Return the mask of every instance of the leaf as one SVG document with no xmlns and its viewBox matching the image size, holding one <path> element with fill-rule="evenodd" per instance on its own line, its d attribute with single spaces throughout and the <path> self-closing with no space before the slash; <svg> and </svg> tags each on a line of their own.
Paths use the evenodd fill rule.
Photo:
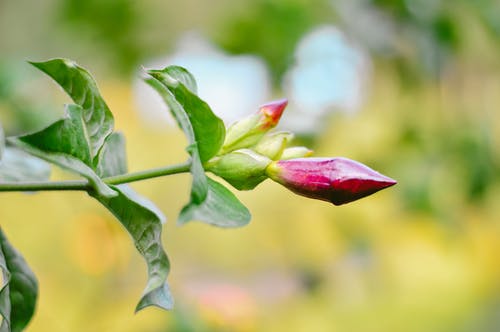
<svg viewBox="0 0 500 332">
<path fill-rule="evenodd" d="M 187 70 L 177 66 L 173 67 L 167 67 L 162 70 L 151 70 L 147 73 L 162 84 L 172 95 L 177 103 L 173 106 L 170 98 L 165 98 L 164 93 L 160 93 L 178 121 L 182 120 L 178 118 L 179 108 L 187 115 L 194 134 L 194 142 L 191 133 L 187 133 L 185 128 L 185 124 L 181 122 L 181 128 L 185 131 L 191 144 L 196 142 L 199 151 L 201 162 L 205 162 L 218 153 L 224 141 L 225 135 L 225 127 L 223 121 L 214 114 L 206 102 L 202 100 L 189 88 L 184 83 L 191 85 L 194 80 Z M 153 87 L 159 91 L 157 87 Z"/>
<path fill-rule="evenodd" d="M 148 282 L 143 294 L 136 308 L 137 311 L 152 305 L 168 310 L 172 309 L 173 305 L 173 299 L 166 281 L 170 268 L 170 264 L 161 242 L 161 236 L 162 224 L 165 219 L 159 210 L 149 201 L 138 195 L 126 185 L 110 186 L 119 194 L 116 197 L 110 198 L 94 195 L 94 197 L 113 213 L 126 229 L 132 237 L 136 247 L 147 263 L 148 269 Z"/>
<path fill-rule="evenodd" d="M 3 276 L 3 285 L 0 291 L 0 314 L 3 318 L 0 328 L 0 332 L 15 332 L 22 331 L 29 322 L 34 312 L 38 293 L 38 283 L 36 278 L 24 259 L 19 253 L 8 241 L 0 227 L 0 266 Z"/>
<path fill-rule="evenodd" d="M 187 114 L 179 103 L 175 99 L 174 95 L 158 80 L 154 78 L 148 78 L 144 81 L 159 93 L 164 101 L 172 115 L 177 122 L 179 127 L 183 131 L 187 138 L 190 145 L 197 143 L 193 128 L 190 122 L 189 118 Z"/>
<path fill-rule="evenodd" d="M 113 116 L 99 92 L 96 82 L 88 72 L 74 62 L 66 59 L 55 59 L 44 62 L 31 62 L 31 64 L 47 74 L 51 77 L 65 90 L 75 103 L 81 106 L 83 110 L 83 117 L 85 130 L 89 139 L 90 155 L 93 160 L 96 157 L 107 136 L 112 132 L 114 123 Z"/>
<path fill-rule="evenodd" d="M 66 117 L 57 121 L 45 128 L 35 133 L 18 137 L 18 139 L 31 146 L 46 152 L 52 152 L 63 153 L 78 159 L 90 167 L 92 167 L 92 162 L 89 141 L 83 119 L 83 111 L 81 107 L 77 105 L 72 104 L 66 106 Z"/>
<path fill-rule="evenodd" d="M 201 163 L 196 144 L 190 145 L 187 149 L 188 153 L 190 153 L 192 157 L 190 172 L 191 172 L 193 179 L 192 183 L 191 196 L 191 200 L 199 204 L 205 200 L 208 192 L 208 187 L 207 178 L 203 167 Z"/>
<path fill-rule="evenodd" d="M 169 66 L 164 69 L 164 72 L 181 82 L 185 87 L 189 89 L 192 93 L 197 94 L 197 84 L 195 79 L 193 75 L 186 69 L 182 67 L 178 66 Z"/>
<path fill-rule="evenodd" d="M 66 108 L 66 117 L 52 124 L 38 132 L 9 139 L 14 145 L 35 156 L 79 174 L 87 179 L 94 189 L 101 195 L 112 197 L 117 194 L 105 184 L 93 170 L 90 155 L 89 139 L 84 124 L 82 107 L 75 105 L 68 105 Z"/>
<path fill-rule="evenodd" d="M 125 138 L 123 134 L 118 132 L 114 132 L 108 136 L 98 156 L 97 169 L 97 174 L 101 177 L 108 177 L 127 173 L 127 165 L 125 145 Z"/>
<path fill-rule="evenodd" d="M 59 166 L 67 170 L 77 173 L 87 179 L 94 190 L 100 195 L 107 197 L 113 197 L 118 194 L 105 183 L 102 180 L 92 169 L 80 160 L 67 154 L 55 152 L 49 152 L 41 150 L 24 142 L 18 138 L 8 138 L 9 142 L 32 155 Z"/>
<path fill-rule="evenodd" d="M 191 199 L 197 202 L 202 202 L 205 198 L 207 193 L 208 187 L 206 183 L 206 178 L 202 164 L 200 160 L 199 152 L 196 141 L 192 125 L 187 114 L 179 103 L 175 99 L 172 93 L 156 79 L 153 78 L 144 80 L 157 91 L 163 99 L 174 117 L 177 121 L 179 126 L 184 132 L 190 144 L 186 149 L 191 156 L 191 173 L 193 176 L 193 181 L 191 193 Z"/>
<path fill-rule="evenodd" d="M 178 222 L 182 224 L 193 219 L 200 220 L 210 224 L 222 227 L 235 227 L 242 226 L 248 223 L 251 217 L 248 210 L 228 189 L 216 182 L 206 177 L 204 168 L 202 163 L 214 156 L 220 149 L 223 143 L 225 135 L 225 130 L 223 122 L 213 114 L 208 105 L 194 94 L 194 79 L 185 68 L 173 66 L 160 70 L 155 70 L 147 72 L 153 77 L 146 80 L 163 98 L 179 125 L 186 135 L 190 144 L 187 149 L 192 157 L 191 171 L 193 178 L 190 202 L 182 209 Z"/>
<path fill-rule="evenodd" d="M 2 126 L 1 127 L 1 123 L 0 126 L 0 165 L 1 163 L 1 159 L 2 159 L 5 148 L 5 138 Z"/>
<path fill-rule="evenodd" d="M 49 179 L 51 170 L 49 164 L 38 158 L 32 156 L 18 149 L 10 147 L 6 147 L 3 157 L 0 163 L 0 181 L 3 182 L 40 181 L 45 181 Z"/>
<path fill-rule="evenodd" d="M 245 225 L 251 220 L 251 215 L 247 208 L 236 198 L 236 196 L 221 184 L 207 177 L 208 181 L 208 193 L 206 198 L 201 204 L 197 204 L 193 201 L 182 209 L 179 218 L 178 223 L 183 224 L 191 220 L 197 220 L 220 227 L 240 227 Z"/>
</svg>

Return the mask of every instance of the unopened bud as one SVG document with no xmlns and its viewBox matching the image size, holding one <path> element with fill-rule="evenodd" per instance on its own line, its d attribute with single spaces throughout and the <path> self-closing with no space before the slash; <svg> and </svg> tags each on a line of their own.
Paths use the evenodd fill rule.
<svg viewBox="0 0 500 332">
<path fill-rule="evenodd" d="M 281 160 L 285 160 L 299 158 L 308 157 L 312 155 L 314 151 L 302 146 L 297 146 L 299 147 L 291 147 L 284 149 L 280 157 Z"/>
<path fill-rule="evenodd" d="M 288 103 L 287 99 L 281 99 L 262 105 L 259 110 L 259 111 L 263 116 L 260 121 L 259 124 L 262 130 L 268 130 L 275 127 L 278 123 L 282 115 L 282 114 Z"/>
<path fill-rule="evenodd" d="M 253 149 L 254 151 L 271 159 L 274 160 L 280 159 L 282 153 L 288 144 L 293 138 L 294 135 L 290 132 L 282 131 L 280 132 L 270 133 L 265 135 Z"/>
<path fill-rule="evenodd" d="M 328 201 L 336 205 L 348 203 L 372 194 L 378 191 L 391 186 L 398 182 L 379 173 L 360 163 L 346 158 L 298 158 L 300 159 L 282 160 L 271 163 L 267 169 L 268 176 L 273 180 L 283 185 L 295 193 L 311 198 Z"/>
<path fill-rule="evenodd" d="M 229 127 L 226 133 L 226 138 L 223 146 L 221 150 L 222 154 L 239 149 L 251 147 L 258 143 L 265 133 L 276 126 L 287 104 L 287 99 L 281 99 L 261 106 L 257 112 L 235 123 Z"/>
<path fill-rule="evenodd" d="M 222 178 L 225 180 L 238 190 L 249 190 L 255 188 L 256 186 L 267 178 L 266 171 L 267 166 L 271 163 L 270 159 L 254 152 L 254 151 L 247 149 L 240 149 L 224 155 L 216 157 L 211 160 L 205 165 L 205 169 Z"/>
</svg>

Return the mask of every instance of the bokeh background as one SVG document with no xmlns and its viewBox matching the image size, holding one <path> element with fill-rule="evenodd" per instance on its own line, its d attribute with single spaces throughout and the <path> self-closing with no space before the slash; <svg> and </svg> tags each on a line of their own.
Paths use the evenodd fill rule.
<svg viewBox="0 0 500 332">
<path fill-rule="evenodd" d="M 194 222 L 184 227 L 175 227 L 176 214 L 188 199 L 189 175 L 181 175 L 133 184 L 134 189 L 151 198 L 170 219 L 164 230 L 164 243 L 172 264 L 169 281 L 177 303 L 172 313 L 150 308 L 134 316 L 133 310 L 146 281 L 146 269 L 125 231 L 107 211 L 82 193 L 1 194 L 0 221 L 11 241 L 25 256 L 40 280 L 40 296 L 37 311 L 27 331 L 465 331 L 500 331 L 500 3 L 496 0 L 214 0 L 208 1 L 54 0 L 32 1 L 0 0 L 0 120 L 8 136 L 39 129 L 61 116 L 66 97 L 49 78 L 28 65 L 25 60 L 41 61 L 53 57 L 69 57 L 93 72 L 116 119 L 116 127 L 126 134 L 130 171 L 185 161 L 185 140 L 154 93 L 141 83 L 141 68 L 177 64 L 187 67 L 198 79 L 200 94 L 227 123 L 256 110 L 261 103 L 284 96 L 291 100 L 280 127 L 297 132 L 297 143 L 313 147 L 316 156 L 346 156 L 360 161 L 400 181 L 397 186 L 342 208 L 298 197 L 268 180 L 253 191 L 236 193 L 254 214 L 251 224 L 241 229 L 218 229 Z M 53 179 L 68 178 L 68 174 L 54 168 Z"/>
</svg>

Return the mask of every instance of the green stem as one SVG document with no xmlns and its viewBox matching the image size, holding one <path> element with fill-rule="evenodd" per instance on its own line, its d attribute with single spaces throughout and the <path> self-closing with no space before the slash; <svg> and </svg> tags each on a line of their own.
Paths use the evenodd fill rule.
<svg viewBox="0 0 500 332">
<path fill-rule="evenodd" d="M 85 180 L 73 181 L 57 181 L 35 182 L 4 183 L 0 183 L 0 192 L 25 191 L 78 191 L 87 190 L 91 188 L 88 181 Z M 138 181 L 164 176 L 188 172 L 190 171 L 191 162 L 189 161 L 184 163 L 157 168 L 136 172 L 104 178 L 103 181 L 108 184 L 116 185 Z"/>
</svg>

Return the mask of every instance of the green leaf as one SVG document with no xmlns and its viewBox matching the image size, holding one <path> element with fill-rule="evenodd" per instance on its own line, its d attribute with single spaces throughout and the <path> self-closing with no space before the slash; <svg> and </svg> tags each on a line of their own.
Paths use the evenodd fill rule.
<svg viewBox="0 0 500 332">
<path fill-rule="evenodd" d="M 191 220 L 197 220 L 220 227 L 240 227 L 245 225 L 251 220 L 251 215 L 247 208 L 237 199 L 235 195 L 222 185 L 208 177 L 208 193 L 206 198 L 201 204 L 197 204 L 193 201 L 182 209 L 179 218 L 178 223 L 183 224 Z"/>
<path fill-rule="evenodd" d="M 0 182 L 45 181 L 49 179 L 51 170 L 49 164 L 38 158 L 36 158 L 18 149 L 10 147 L 6 147 L 3 158 L 0 163 Z"/>
<path fill-rule="evenodd" d="M 191 196 L 191 200 L 197 204 L 199 204 L 205 200 L 208 192 L 208 187 L 207 178 L 205 174 L 205 171 L 201 163 L 196 144 L 190 145 L 187 149 L 188 153 L 190 153 L 192 157 L 190 172 L 191 172 L 193 178 L 192 183 Z"/>
<path fill-rule="evenodd" d="M 5 139 L 3 129 L 0 123 L 0 160 L 1 162 L 5 148 Z"/>
<path fill-rule="evenodd" d="M 190 144 L 186 149 L 191 156 L 192 161 L 191 164 L 191 173 L 193 176 L 193 181 L 191 193 L 191 199 L 197 202 L 202 202 L 206 196 L 208 188 L 205 173 L 200 158 L 195 136 L 194 131 L 188 116 L 181 105 L 176 101 L 172 93 L 162 84 L 158 80 L 152 78 L 144 80 L 157 91 L 163 99 L 180 127 L 184 132 Z"/>
<path fill-rule="evenodd" d="M 179 126 L 186 136 L 190 145 L 196 144 L 196 139 L 192 125 L 187 114 L 183 108 L 176 100 L 173 94 L 158 80 L 154 78 L 148 78 L 144 81 L 157 91 L 164 101 L 172 115 L 177 122 Z"/>
<path fill-rule="evenodd" d="M 94 195 L 94 197 L 116 216 L 132 237 L 136 247 L 147 263 L 148 271 L 148 282 L 143 294 L 136 308 L 137 311 L 152 305 L 168 310 L 172 309 L 173 305 L 173 299 L 166 283 L 166 279 L 170 268 L 170 264 L 161 242 L 161 233 L 164 217 L 152 203 L 137 194 L 126 185 L 110 186 L 119 194 L 116 197 L 110 198 Z"/>
<path fill-rule="evenodd" d="M 169 66 L 164 69 L 163 72 L 167 73 L 167 74 L 181 82 L 185 87 L 189 89 L 192 93 L 197 94 L 197 85 L 196 81 L 194 77 L 189 71 L 182 67 L 173 65 L 175 66 Z"/>
<path fill-rule="evenodd" d="M 223 122 L 213 114 L 208 105 L 194 94 L 194 78 L 183 68 L 174 66 L 148 72 L 153 78 L 145 79 L 163 98 L 180 127 L 186 135 L 190 144 L 187 149 L 192 158 L 191 170 L 193 181 L 190 202 L 182 209 L 178 222 L 182 224 L 195 219 L 214 225 L 222 227 L 235 227 L 242 226 L 248 223 L 251 217 L 247 208 L 239 202 L 237 198 L 222 185 L 206 177 L 203 163 L 212 157 L 218 152 L 224 141 L 225 131 Z"/>
<path fill-rule="evenodd" d="M 41 150 L 29 144 L 24 142 L 19 138 L 9 138 L 8 141 L 16 146 L 32 155 L 52 163 L 72 172 L 74 172 L 82 176 L 87 179 L 92 187 L 99 195 L 107 197 L 113 197 L 118 194 L 105 183 L 102 180 L 92 169 L 80 160 L 67 154 L 56 152 L 49 152 Z"/>
<path fill-rule="evenodd" d="M 197 143 L 201 161 L 205 162 L 218 153 L 224 141 L 225 135 L 225 127 L 223 121 L 214 114 L 206 102 L 202 100 L 191 90 L 184 84 L 187 84 L 192 87 L 194 80 L 187 70 L 177 67 L 167 67 L 162 70 L 151 70 L 147 73 L 162 84 L 171 94 L 176 102 L 175 104 L 171 102 L 172 98 L 165 98 L 165 93 L 160 92 L 167 105 L 178 121 L 188 137 L 190 144 Z M 186 132 L 186 126 L 178 116 L 180 112 L 186 113 L 189 119 L 189 122 L 194 134 L 194 142 L 190 132 Z M 152 86 L 158 91 L 158 87 Z"/>
<path fill-rule="evenodd" d="M 114 132 L 108 136 L 98 156 L 97 169 L 97 174 L 101 177 L 108 177 L 127 173 L 127 165 L 125 143 L 125 138 L 123 134 L 118 132 Z"/>
<path fill-rule="evenodd" d="M 100 94 L 96 83 L 90 74 L 83 68 L 79 66 L 74 62 L 66 59 L 55 59 L 44 62 L 31 62 L 31 64 L 47 74 L 51 77 L 64 89 L 74 102 L 82 107 L 83 111 L 83 117 L 85 130 L 89 139 L 90 155 L 93 160 L 96 157 L 106 138 L 113 131 L 114 120 L 111 112 Z"/>
<path fill-rule="evenodd" d="M 66 117 L 57 121 L 45 128 L 35 133 L 22 136 L 19 137 L 19 140 L 42 151 L 62 153 L 73 157 L 80 160 L 88 166 L 92 168 L 92 163 L 90 147 L 90 141 L 85 128 L 83 116 L 84 116 L 82 108 L 76 104 L 66 105 Z"/>
<path fill-rule="evenodd" d="M 0 266 L 3 276 L 3 285 L 0 291 L 0 314 L 3 318 L 0 328 L 0 332 L 15 332 L 22 331 L 29 322 L 34 312 L 38 293 L 38 283 L 36 278 L 24 259 L 19 253 L 8 241 L 0 227 Z"/>
<path fill-rule="evenodd" d="M 90 155 L 89 137 L 84 124 L 84 114 L 82 108 L 77 105 L 68 105 L 66 109 L 66 117 L 35 133 L 8 139 L 13 144 L 25 151 L 35 156 L 57 165 L 85 177 L 96 191 L 101 195 L 111 197 L 116 196 L 115 192 L 107 186 L 93 170 Z"/>
</svg>

